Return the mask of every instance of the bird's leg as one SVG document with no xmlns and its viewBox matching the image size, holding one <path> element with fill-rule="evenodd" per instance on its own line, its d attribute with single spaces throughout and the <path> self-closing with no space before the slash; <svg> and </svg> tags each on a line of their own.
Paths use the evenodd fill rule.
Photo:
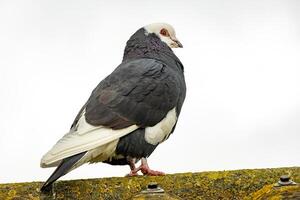
<svg viewBox="0 0 300 200">
<path fill-rule="evenodd" d="M 141 161 L 141 166 L 139 167 L 141 171 L 144 175 L 154 176 L 158 176 L 165 175 L 165 173 L 159 171 L 155 171 L 149 168 L 147 161 L 147 159 L 146 158 L 142 158 Z"/>
<path fill-rule="evenodd" d="M 140 169 L 140 167 L 136 168 L 135 165 L 136 159 L 134 158 L 127 158 L 128 164 L 129 162 L 130 170 L 131 170 L 129 174 L 126 175 L 129 176 L 136 176 L 139 174 L 137 173 Z"/>
</svg>

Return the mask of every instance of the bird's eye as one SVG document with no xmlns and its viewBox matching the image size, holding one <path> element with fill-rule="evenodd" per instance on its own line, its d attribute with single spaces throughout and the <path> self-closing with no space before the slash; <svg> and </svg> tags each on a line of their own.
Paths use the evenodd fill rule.
<svg viewBox="0 0 300 200">
<path fill-rule="evenodd" d="M 161 28 L 160 34 L 164 36 L 169 36 L 169 34 L 168 30 L 167 30 L 163 28 L 162 30 Z"/>
</svg>

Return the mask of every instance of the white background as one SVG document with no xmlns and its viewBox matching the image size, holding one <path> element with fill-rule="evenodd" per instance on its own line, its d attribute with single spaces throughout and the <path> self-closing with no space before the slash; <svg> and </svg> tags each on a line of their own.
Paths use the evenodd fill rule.
<svg viewBox="0 0 300 200">
<path fill-rule="evenodd" d="M 52 173 L 53 169 L 41 169 L 39 165 L 40 159 L 69 128 L 78 111 L 88 98 L 93 88 L 121 62 L 124 47 L 127 40 L 138 28 L 153 22 L 167 22 L 173 25 L 184 48 L 174 50 L 185 66 L 185 73 L 188 91 L 186 100 L 175 132 L 168 141 L 158 147 L 149 159 L 150 167 L 169 173 L 195 171 L 292 166 L 300 166 L 300 0 L 258 0 L 252 1 L 226 0 L 163 1 L 159 0 L 103 1 L 66 0 L 56 1 L 6 1 L 0 0 L 0 164 L 0 182 L 12 182 L 45 180 Z M 64 179 L 116 176 L 123 176 L 130 171 L 127 166 L 112 166 L 100 163 L 82 166 L 64 177 Z"/>
</svg>

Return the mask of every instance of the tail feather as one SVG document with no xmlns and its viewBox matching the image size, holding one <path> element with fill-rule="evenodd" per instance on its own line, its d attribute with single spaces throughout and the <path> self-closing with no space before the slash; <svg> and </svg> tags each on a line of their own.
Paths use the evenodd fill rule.
<svg viewBox="0 0 300 200">
<path fill-rule="evenodd" d="M 44 184 L 41 189 L 42 192 L 48 191 L 51 189 L 52 183 L 56 181 L 59 178 L 69 172 L 74 165 L 86 154 L 86 150 L 85 152 L 80 153 L 66 158 L 62 160 L 60 164 L 59 165 L 48 179 Z"/>
</svg>

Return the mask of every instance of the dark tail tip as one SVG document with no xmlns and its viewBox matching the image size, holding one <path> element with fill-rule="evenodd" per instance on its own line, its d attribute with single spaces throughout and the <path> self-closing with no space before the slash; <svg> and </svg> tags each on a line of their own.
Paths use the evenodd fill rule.
<svg viewBox="0 0 300 200">
<path fill-rule="evenodd" d="M 43 193 L 50 193 L 51 192 L 53 187 L 52 183 L 50 184 L 46 182 L 47 183 L 43 183 L 45 184 L 41 187 L 40 191 Z"/>
<path fill-rule="evenodd" d="M 82 152 L 82 153 L 77 154 L 64 159 L 62 161 L 49 178 L 44 184 L 41 188 L 41 192 L 48 192 L 52 191 L 52 185 L 56 180 L 70 171 L 74 164 L 84 156 L 86 152 Z"/>
</svg>

